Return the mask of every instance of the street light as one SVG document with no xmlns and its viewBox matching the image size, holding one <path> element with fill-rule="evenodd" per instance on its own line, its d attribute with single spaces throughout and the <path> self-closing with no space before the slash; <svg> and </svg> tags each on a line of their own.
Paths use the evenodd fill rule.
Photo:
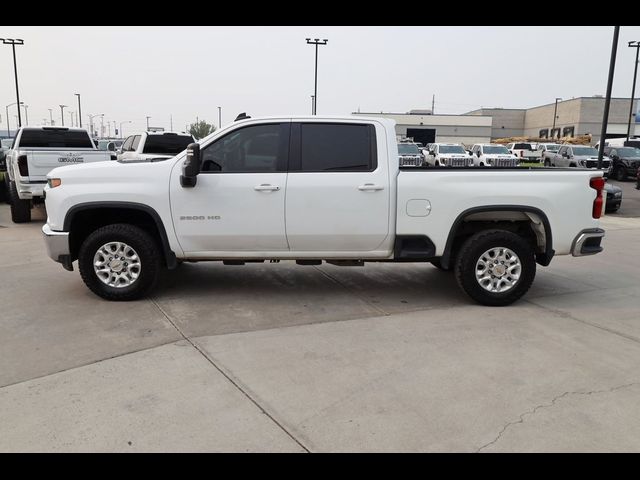
<svg viewBox="0 0 640 480">
<path fill-rule="evenodd" d="M 21 102 L 21 106 L 25 109 L 25 120 L 27 127 L 29 123 L 28 116 L 28 105 Z"/>
<path fill-rule="evenodd" d="M 89 119 L 90 123 L 90 127 L 91 133 L 90 131 L 90 136 L 93 137 L 95 132 L 94 133 L 93 118 L 98 116 L 102 116 L 105 114 L 93 114 L 95 115 L 88 114 Z"/>
<path fill-rule="evenodd" d="M 317 83 L 318 61 L 318 45 L 326 45 L 329 39 L 324 39 L 321 41 L 317 38 L 312 41 L 310 38 L 306 38 L 306 43 L 315 45 L 315 73 L 314 92 L 313 115 L 317 115 Z"/>
<path fill-rule="evenodd" d="M 313 95 L 311 95 L 311 112 L 313 116 L 314 113 L 314 104 L 315 96 Z"/>
<path fill-rule="evenodd" d="M 149 119 L 152 117 L 150 116 L 146 116 L 146 123 L 147 131 L 149 131 Z"/>
<path fill-rule="evenodd" d="M 54 124 L 54 123 L 52 115 L 52 110 L 51 108 L 47 109 L 49 110 L 50 116 L 50 125 L 53 126 Z"/>
<path fill-rule="evenodd" d="M 10 136 L 10 128 L 9 115 L 8 110 L 10 106 L 17 105 L 17 102 L 16 102 L 6 105 L 6 109 L 7 127 L 7 135 Z M 18 109 L 19 111 L 19 108 Z"/>
<path fill-rule="evenodd" d="M 555 131 L 557 115 L 557 107 L 558 101 L 562 101 L 562 98 L 557 97 L 556 99 L 555 97 L 555 104 L 553 120 L 552 135 L 553 137 Z"/>
<path fill-rule="evenodd" d="M 632 48 L 636 48 L 636 53 L 634 73 L 632 88 L 631 96 L 629 117 L 628 121 L 627 140 L 631 139 L 630 138 L 631 126 L 631 119 L 633 112 L 633 106 L 634 102 L 635 90 L 637 75 L 638 66 L 640 50 L 640 41 L 628 41 L 628 47 Z"/>
<path fill-rule="evenodd" d="M 3 44 L 12 45 L 13 54 L 14 70 L 15 80 L 16 94 L 17 104 L 21 104 L 19 97 L 19 90 L 18 83 L 17 68 L 15 48 L 16 45 L 24 45 L 24 41 L 21 39 L 10 39 L 0 38 Z M 18 126 L 21 127 L 21 121 L 20 108 L 18 108 Z"/>
<path fill-rule="evenodd" d="M 221 108 L 220 106 L 216 107 L 218 108 L 219 114 L 219 128 L 221 128 Z"/>
<path fill-rule="evenodd" d="M 119 134 L 120 132 L 120 138 L 123 138 L 122 129 L 122 125 L 125 123 L 132 123 L 132 121 L 124 121 L 119 123 L 120 127 Z"/>
<path fill-rule="evenodd" d="M 66 106 L 68 105 L 59 105 L 59 106 L 61 110 L 61 118 L 62 122 L 61 125 L 64 126 L 64 108 L 68 107 Z"/>
<path fill-rule="evenodd" d="M 78 97 L 78 114 L 77 118 L 79 121 L 79 127 L 82 128 L 82 122 L 81 105 L 80 94 L 78 93 L 73 94 Z"/>
</svg>

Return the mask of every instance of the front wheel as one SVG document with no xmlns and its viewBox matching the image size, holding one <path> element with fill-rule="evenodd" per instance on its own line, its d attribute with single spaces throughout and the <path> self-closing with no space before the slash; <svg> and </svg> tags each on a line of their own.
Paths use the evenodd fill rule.
<svg viewBox="0 0 640 480">
<path fill-rule="evenodd" d="M 506 306 L 521 298 L 529 289 L 535 277 L 536 265 L 533 249 L 525 239 L 511 232 L 500 230 L 487 230 L 475 234 L 466 240 L 458 253 L 455 268 L 456 279 L 460 287 L 472 298 L 479 303 L 489 306 Z"/>
<path fill-rule="evenodd" d="M 545 160 L 544 162 L 544 166 L 547 167 L 551 167 L 551 162 L 549 160 Z"/>
<path fill-rule="evenodd" d="M 615 171 L 615 172 L 614 176 L 616 180 L 621 182 L 626 180 L 626 173 L 624 167 L 618 167 Z"/>
<path fill-rule="evenodd" d="M 138 299 L 143 297 L 150 292 L 157 282 L 160 271 L 160 251 L 154 238 L 141 228 L 127 224 L 112 224 L 100 228 L 89 235 L 82 244 L 79 252 L 78 261 L 80 273 L 84 282 L 90 290 L 99 296 L 108 300 L 125 301 Z"/>
</svg>

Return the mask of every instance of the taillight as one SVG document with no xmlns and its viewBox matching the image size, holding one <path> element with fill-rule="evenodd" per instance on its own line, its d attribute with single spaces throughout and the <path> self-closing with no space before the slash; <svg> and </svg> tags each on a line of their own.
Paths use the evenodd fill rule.
<svg viewBox="0 0 640 480">
<path fill-rule="evenodd" d="M 20 175 L 24 177 L 28 177 L 29 175 L 28 164 L 26 155 L 20 155 L 17 162 Z"/>
<path fill-rule="evenodd" d="M 596 198 L 594 199 L 592 211 L 592 216 L 595 220 L 601 217 L 603 208 L 604 201 L 603 197 L 602 192 L 604 188 L 605 181 L 603 177 L 595 177 L 590 179 L 590 187 L 596 190 L 597 194 Z"/>
</svg>

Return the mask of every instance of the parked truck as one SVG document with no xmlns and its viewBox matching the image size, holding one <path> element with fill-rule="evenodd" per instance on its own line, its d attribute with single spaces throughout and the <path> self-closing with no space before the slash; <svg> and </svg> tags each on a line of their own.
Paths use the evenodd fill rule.
<svg viewBox="0 0 640 480">
<path fill-rule="evenodd" d="M 511 153 L 515 155 L 519 158 L 521 162 L 540 163 L 541 159 L 541 153 L 543 152 L 537 150 L 537 146 L 529 142 L 515 142 L 507 144 L 507 148 Z"/>
<path fill-rule="evenodd" d="M 153 289 L 162 268 L 174 269 L 180 262 L 218 261 L 234 265 L 255 262 L 292 260 L 302 265 L 320 265 L 323 261 L 340 266 L 361 266 L 368 262 L 430 262 L 443 270 L 454 270 L 458 284 L 473 300 L 486 305 L 508 305 L 523 296 L 534 280 L 537 265 L 547 266 L 555 255 L 585 256 L 601 252 L 604 233 L 598 222 L 604 208 L 602 171 L 573 169 L 469 168 L 464 169 L 399 167 L 394 120 L 377 118 L 304 116 L 238 120 L 194 144 L 174 158 L 151 163 L 105 162 L 55 169 L 49 173 L 46 194 L 48 221 L 42 228 L 49 256 L 69 271 L 76 260 L 83 280 L 90 290 L 107 300 L 133 300 L 147 295 Z"/>
<path fill-rule="evenodd" d="M 555 167 L 587 168 L 592 169 L 596 169 L 598 164 L 598 150 L 593 147 L 581 145 L 561 145 L 557 152 L 551 158 L 551 165 Z M 603 172 L 605 177 L 608 176 L 610 165 L 610 158 L 604 156 L 603 158 L 601 171 Z"/>
<path fill-rule="evenodd" d="M 191 143 L 195 141 L 192 135 L 188 134 L 180 134 L 173 132 L 157 132 L 149 131 L 127 137 L 121 147 L 120 152 L 117 156 L 117 160 L 136 161 L 143 161 L 160 160 L 172 157 L 184 150 Z"/>
<path fill-rule="evenodd" d="M 78 128 L 56 127 L 23 127 L 18 130 L 12 148 L 7 154 L 7 171 L 9 183 L 9 199 L 11 207 L 11 215 L 13 223 L 23 223 L 31 220 L 31 209 L 34 202 L 42 201 L 44 187 L 47 181 L 46 176 L 51 170 L 62 165 L 70 165 L 106 161 L 112 158 L 110 152 L 98 151 L 92 141 L 87 130 Z"/>
</svg>

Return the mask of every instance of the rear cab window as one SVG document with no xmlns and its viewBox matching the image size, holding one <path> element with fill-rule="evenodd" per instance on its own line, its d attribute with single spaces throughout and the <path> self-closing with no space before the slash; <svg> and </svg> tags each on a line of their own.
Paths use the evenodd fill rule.
<svg viewBox="0 0 640 480">
<path fill-rule="evenodd" d="M 93 149 L 94 146 L 87 132 L 83 131 L 70 131 L 66 129 L 23 129 L 20 136 L 19 145 L 20 148 L 86 148 Z"/>
<path fill-rule="evenodd" d="M 193 138 L 188 135 L 182 135 L 165 134 L 161 135 L 148 135 L 145 142 L 142 153 L 170 155 L 175 155 L 186 149 L 189 144 L 194 142 Z"/>
</svg>

